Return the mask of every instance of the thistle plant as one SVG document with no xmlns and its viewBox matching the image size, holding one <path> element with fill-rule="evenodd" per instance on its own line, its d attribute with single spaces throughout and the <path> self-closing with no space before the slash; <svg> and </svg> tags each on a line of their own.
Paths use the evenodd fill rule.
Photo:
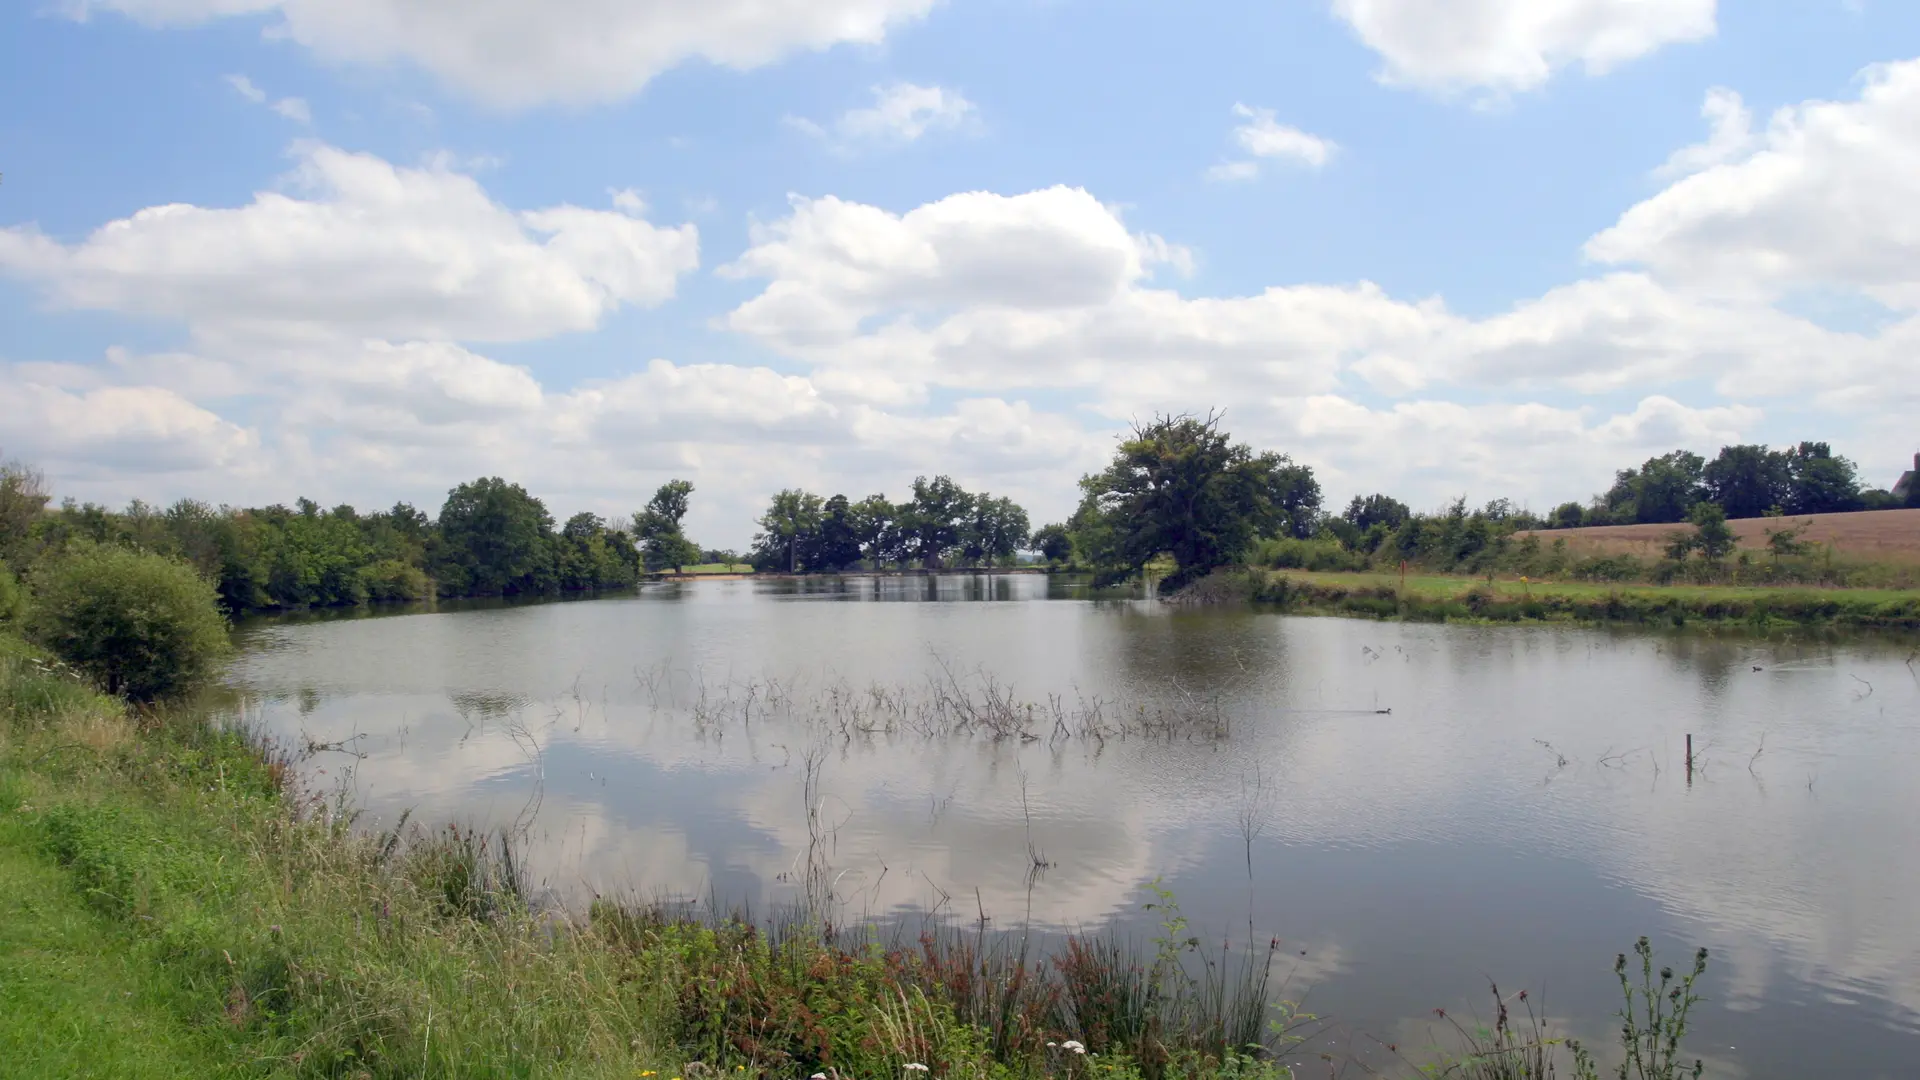
<svg viewBox="0 0 1920 1080">
<path fill-rule="evenodd" d="M 1696 1080 L 1704 1073 L 1704 1063 L 1696 1058 L 1689 1067 L 1680 1058 L 1679 1045 L 1686 1032 L 1691 1007 L 1701 999 L 1692 991 L 1696 980 L 1707 968 L 1708 951 L 1704 947 L 1697 950 L 1691 972 L 1679 977 L 1670 966 L 1660 966 L 1656 985 L 1652 945 L 1643 935 L 1633 947 L 1641 968 L 1638 986 L 1629 975 L 1627 954 L 1616 956 L 1615 972 L 1623 992 L 1621 1040 L 1625 1055 L 1614 1075 L 1620 1080 Z M 1570 1041 L 1579 1080 L 1600 1080 L 1590 1051 L 1576 1041 Z"/>
</svg>

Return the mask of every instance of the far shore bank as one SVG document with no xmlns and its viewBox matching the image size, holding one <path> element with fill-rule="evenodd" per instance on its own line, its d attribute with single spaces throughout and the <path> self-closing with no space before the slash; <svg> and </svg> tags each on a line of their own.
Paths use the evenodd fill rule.
<svg viewBox="0 0 1920 1080">
<path fill-rule="evenodd" d="M 918 578 L 951 575 L 976 575 L 999 576 L 1049 573 L 1048 568 L 1041 566 L 1017 567 L 962 567 L 933 569 L 857 570 L 826 572 L 737 571 L 729 572 L 661 573 L 644 575 L 642 580 L 648 582 L 674 582 L 720 580 L 789 580 L 851 578 Z"/>
<path fill-rule="evenodd" d="M 1920 589 L 1845 588 L 1789 585 L 1767 586 L 1613 584 L 1504 578 L 1244 569 L 1218 572 L 1166 598 L 1169 602 L 1197 604 L 1247 602 L 1302 614 L 1325 614 L 1419 621 L 1621 623 L 1661 626 L 1740 625 L 1752 628 L 1818 627 L 1920 630 Z"/>
</svg>

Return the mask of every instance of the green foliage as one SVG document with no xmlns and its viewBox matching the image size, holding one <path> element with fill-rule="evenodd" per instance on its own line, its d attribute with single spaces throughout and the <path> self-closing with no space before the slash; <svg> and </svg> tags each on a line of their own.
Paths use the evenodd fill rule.
<svg viewBox="0 0 1920 1080">
<path fill-rule="evenodd" d="M 1256 536 L 1277 534 L 1302 536 L 1311 531 L 1321 496 L 1310 471 L 1273 452 L 1256 455 L 1246 444 L 1235 444 L 1220 427 L 1218 414 L 1202 419 L 1182 414 L 1135 426 L 1132 436 L 1122 442 L 1107 470 L 1082 478 L 1083 502 L 1075 517 L 1075 544 L 1093 563 L 1137 573 L 1159 554 L 1170 553 L 1178 567 L 1178 579 L 1190 580 L 1242 558 Z"/>
<path fill-rule="evenodd" d="M 863 524 L 848 496 L 837 494 L 825 500 L 818 530 L 807 545 L 803 559 L 809 569 L 828 571 L 843 570 L 857 565 L 863 557 L 861 538 Z"/>
<path fill-rule="evenodd" d="M 1626 1001 L 1620 1013 L 1623 1059 L 1614 1075 L 1620 1080 L 1697 1080 L 1704 1072 L 1704 1062 L 1696 1058 L 1689 1066 L 1680 1055 L 1680 1043 L 1687 1031 L 1691 1009 L 1700 999 L 1694 992 L 1695 981 L 1707 970 L 1708 950 L 1698 948 L 1691 971 L 1678 977 L 1670 966 L 1661 966 L 1657 985 L 1654 980 L 1654 958 L 1650 941 L 1643 935 L 1633 948 L 1641 966 L 1638 985 L 1629 977 L 1627 954 L 1618 954 L 1614 969 Z M 1579 1080 L 1598 1080 L 1599 1073 L 1589 1052 L 1577 1042 L 1571 1043 Z"/>
<path fill-rule="evenodd" d="M 1782 526 L 1778 528 L 1768 528 L 1764 530 L 1767 540 L 1767 546 L 1776 563 L 1783 557 L 1791 558 L 1807 554 L 1814 547 L 1810 542 L 1800 539 L 1811 523 L 1798 526 Z"/>
<path fill-rule="evenodd" d="M 555 585 L 551 543 L 553 523 L 543 503 L 520 486 L 491 476 L 454 487 L 441 510 L 438 522 L 441 545 L 436 565 L 440 582 L 456 595 L 494 595 L 545 592 Z"/>
<path fill-rule="evenodd" d="M 0 565 L 28 566 L 34 551 L 34 530 L 39 523 L 49 501 L 44 478 L 39 472 L 20 462 L 0 460 Z"/>
<path fill-rule="evenodd" d="M 434 584 L 423 569 L 397 559 L 385 559 L 359 569 L 359 595 L 370 601 L 383 602 L 420 601 L 434 598 Z"/>
<path fill-rule="evenodd" d="M 28 608 L 28 597 L 26 588 L 18 580 L 4 561 L 0 561 L 0 628 L 18 625 L 25 619 Z"/>
<path fill-rule="evenodd" d="M 1814 514 L 1858 511 L 1865 507 L 1856 465 L 1846 458 L 1834 455 L 1828 443 L 1804 441 L 1787 453 L 1789 495 L 1786 504 L 1787 511 L 1796 514 Z"/>
<path fill-rule="evenodd" d="M 895 526 L 899 531 L 905 558 L 914 564 L 929 568 L 939 567 L 945 558 L 960 546 L 977 500 L 946 475 L 931 478 L 916 477 L 911 486 L 911 499 L 895 509 Z"/>
<path fill-rule="evenodd" d="M 230 648 L 225 619 L 220 615 L 214 589 L 181 559 L 126 549 L 90 545 L 74 548 L 39 574 L 30 625 L 34 636 L 54 653 L 98 681 L 108 692 L 138 701 L 149 701 L 186 692 L 207 679 Z"/>
<path fill-rule="evenodd" d="M 592 513 L 582 512 L 569 519 L 555 541 L 555 570 L 559 588 L 570 591 L 581 591 L 631 586 L 638 581 L 639 556 L 627 534 L 610 529 L 602 519 Z"/>
<path fill-rule="evenodd" d="M 1030 523 L 1025 510 L 1007 498 L 983 493 L 971 497 L 969 511 L 960 536 L 960 557 L 967 566 L 1010 562 L 1016 553 L 1027 546 L 1030 536 Z"/>
<path fill-rule="evenodd" d="M 1067 527 L 1060 523 L 1046 525 L 1035 531 L 1030 538 L 1030 548 L 1050 563 L 1062 563 L 1070 559 L 1073 553 L 1072 543 Z"/>
<path fill-rule="evenodd" d="M 1695 505 L 1689 515 L 1689 520 L 1695 528 L 1694 546 L 1709 564 L 1717 564 L 1733 551 L 1736 545 L 1736 537 L 1727 523 L 1728 513 L 1719 503 L 1704 501 Z"/>
<path fill-rule="evenodd" d="M 1384 494 L 1376 494 L 1363 498 L 1356 495 L 1340 517 L 1360 533 L 1364 533 L 1378 525 L 1383 526 L 1389 531 L 1398 528 L 1413 516 L 1411 510 L 1405 503 Z"/>
<path fill-rule="evenodd" d="M 1784 452 L 1773 451 L 1764 445 L 1722 446 L 1718 456 L 1703 468 L 1702 481 L 1707 499 L 1719 506 L 1728 518 L 1750 518 L 1763 516 L 1772 508 L 1785 505 L 1794 498 L 1789 455 Z"/>
<path fill-rule="evenodd" d="M 776 494 L 758 521 L 759 530 L 749 557 L 755 568 L 761 570 L 778 570 L 794 573 L 804 568 L 800 557 L 818 531 L 823 511 L 823 501 L 820 496 L 797 489 L 787 489 Z"/>
<path fill-rule="evenodd" d="M 1702 498 L 1705 460 L 1699 455 L 1683 449 L 1649 459 L 1639 468 L 1623 470 L 1617 474 L 1614 486 L 1602 497 L 1614 523 L 1676 523 L 1684 520 L 1690 508 Z"/>
<path fill-rule="evenodd" d="M 910 566 L 934 569 L 950 565 L 991 565 L 1007 563 L 1029 543 L 1030 522 L 1025 510 L 1007 498 L 967 492 L 948 476 L 916 477 L 909 501 L 897 505 L 878 493 L 855 503 L 839 493 L 827 499 L 795 488 L 776 494 L 758 521 L 759 528 L 749 558 L 756 569 L 789 572 L 842 571 L 863 563 L 876 567 Z"/>
<path fill-rule="evenodd" d="M 1304 540 L 1281 537 L 1263 539 L 1256 544 L 1248 560 L 1250 564 L 1273 569 L 1302 569 L 1319 572 L 1364 571 L 1371 562 L 1364 552 L 1350 550 L 1331 538 Z"/>
<path fill-rule="evenodd" d="M 703 561 L 701 549 L 684 536 L 682 521 L 689 508 L 689 499 L 694 488 L 691 482 L 677 479 L 661 485 L 645 509 L 633 515 L 633 532 L 647 570 L 656 573 L 670 569 L 677 570 Z"/>
</svg>

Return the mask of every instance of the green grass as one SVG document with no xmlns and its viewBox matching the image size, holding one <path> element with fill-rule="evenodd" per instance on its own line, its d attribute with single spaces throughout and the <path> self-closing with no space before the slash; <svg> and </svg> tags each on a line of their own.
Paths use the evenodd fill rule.
<svg viewBox="0 0 1920 1080">
<path fill-rule="evenodd" d="M 230 1056 L 182 1018 L 176 989 L 133 955 L 129 935 L 107 917 L 89 908 L 59 869 L 32 855 L 16 810 L 0 827 L 0 951 L 0 1061 L 6 1062 L 6 1075 L 20 1080 L 89 1077 L 137 1080 L 231 1076 Z"/>
<path fill-rule="evenodd" d="M 1635 585 L 1411 574 L 1405 578 L 1389 573 L 1335 573 L 1290 570 L 1253 572 L 1239 587 L 1242 594 L 1295 610 L 1429 620 L 1626 622 L 1680 626 L 1690 622 L 1750 624 L 1758 627 L 1818 625 L 1920 629 L 1920 590 L 1801 586 Z"/>
</svg>

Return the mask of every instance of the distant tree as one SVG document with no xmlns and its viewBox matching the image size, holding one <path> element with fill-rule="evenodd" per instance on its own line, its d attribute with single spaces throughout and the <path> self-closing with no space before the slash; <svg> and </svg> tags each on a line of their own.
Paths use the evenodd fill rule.
<svg viewBox="0 0 1920 1080">
<path fill-rule="evenodd" d="M 1706 461 L 1699 455 L 1683 449 L 1649 459 L 1638 469 L 1623 470 L 1617 474 L 1615 484 L 1603 498 L 1613 523 L 1677 523 L 1685 520 L 1693 505 L 1704 497 L 1702 477 Z"/>
<path fill-rule="evenodd" d="M 837 493 L 826 500 L 822 508 L 819 526 L 800 558 L 808 570 L 839 571 L 856 566 L 862 558 L 859 520 L 848 497 Z"/>
<path fill-rule="evenodd" d="M 1708 499 L 1721 506 L 1729 518 L 1751 518 L 1764 516 L 1774 507 L 1787 505 L 1791 497 L 1791 481 L 1788 454 L 1770 450 L 1766 445 L 1737 445 L 1723 447 L 1718 456 L 1703 468 L 1702 480 Z"/>
<path fill-rule="evenodd" d="M 1032 534 L 1029 542 L 1030 548 L 1046 560 L 1053 563 L 1064 562 L 1072 556 L 1072 542 L 1065 524 L 1056 523 L 1043 526 Z"/>
<path fill-rule="evenodd" d="M 1848 458 L 1834 455 L 1828 443 L 1804 441 L 1786 454 L 1789 492 L 1785 505 L 1788 512 L 1795 514 L 1814 514 L 1856 511 L 1864 508 L 1857 468 Z"/>
<path fill-rule="evenodd" d="M 983 493 L 970 498 L 970 513 L 961 530 L 960 550 L 963 561 L 969 565 L 989 564 L 1011 560 L 1015 554 L 1027 545 L 1030 533 L 1029 519 L 1025 510 L 1007 498 Z"/>
<path fill-rule="evenodd" d="M 1717 502 L 1703 501 L 1696 504 L 1688 518 L 1695 528 L 1694 546 L 1708 563 L 1717 564 L 1733 551 L 1736 545 L 1736 536 L 1727 524 L 1728 514 Z"/>
<path fill-rule="evenodd" d="M 438 578 L 459 594 L 492 595 L 543 591 L 552 586 L 551 543 L 553 522 L 543 503 L 518 485 L 491 476 L 454 487 L 440 512 L 438 524 L 442 542 Z"/>
<path fill-rule="evenodd" d="M 50 500 L 43 474 L 22 462 L 0 461 L 0 561 L 22 570 L 31 561 L 34 526 L 41 521 Z"/>
<path fill-rule="evenodd" d="M 1266 489 L 1261 498 L 1268 508 L 1260 525 L 1262 534 L 1303 539 L 1312 536 L 1322 517 L 1323 492 L 1310 466 L 1294 463 L 1286 455 L 1260 455 Z"/>
<path fill-rule="evenodd" d="M 1580 503 L 1570 501 L 1557 506 L 1549 518 L 1548 527 L 1556 529 L 1581 528 L 1585 521 L 1585 511 Z"/>
<path fill-rule="evenodd" d="M 1398 528 L 1412 517 L 1412 510 L 1404 503 L 1386 494 L 1376 494 L 1365 497 L 1354 496 L 1341 517 L 1361 532 L 1365 532 L 1377 524 L 1383 524 L 1390 530 Z"/>
<path fill-rule="evenodd" d="M 1076 516 L 1076 543 L 1085 538 L 1098 562 L 1136 572 L 1161 553 L 1171 553 L 1185 579 L 1240 559 L 1256 536 L 1292 530 L 1289 500 L 1301 506 L 1303 481 L 1312 479 L 1284 456 L 1272 453 L 1256 454 L 1247 445 L 1233 443 L 1214 413 L 1203 419 L 1182 413 L 1135 426 L 1130 437 L 1122 442 L 1107 470 L 1082 478 L 1083 504 Z M 1318 483 L 1311 488 L 1311 501 L 1318 505 Z"/>
<path fill-rule="evenodd" d="M 896 519 L 902 532 L 911 561 L 928 568 L 938 568 L 946 557 L 960 546 L 963 531 L 973 511 L 973 497 L 944 474 L 933 478 L 918 477 L 913 481 L 911 500 L 899 508 Z"/>
<path fill-rule="evenodd" d="M 795 574 L 802 569 L 801 555 L 813 542 L 820 525 L 824 503 L 820 496 L 797 489 L 786 489 L 773 496 L 768 509 L 758 520 L 759 532 L 755 538 L 751 559 L 756 569 L 776 569 Z"/>
<path fill-rule="evenodd" d="M 630 586 L 637 581 L 638 560 L 630 539 L 619 532 L 609 529 L 605 521 L 592 513 L 582 512 L 569 519 L 562 528 L 556 548 L 556 572 L 560 589 L 576 591 Z"/>
<path fill-rule="evenodd" d="M 883 494 L 873 494 L 850 506 L 848 513 L 850 525 L 863 558 L 878 566 L 896 564 L 906 559 L 906 540 L 899 526 L 901 511 Z"/>
<path fill-rule="evenodd" d="M 701 560 L 700 548 L 685 537 L 681 522 L 688 511 L 690 496 L 695 487 L 691 482 L 675 479 L 660 486 L 645 508 L 633 516 L 633 530 L 646 568 L 653 573 L 670 568 L 677 570 Z"/>
</svg>

